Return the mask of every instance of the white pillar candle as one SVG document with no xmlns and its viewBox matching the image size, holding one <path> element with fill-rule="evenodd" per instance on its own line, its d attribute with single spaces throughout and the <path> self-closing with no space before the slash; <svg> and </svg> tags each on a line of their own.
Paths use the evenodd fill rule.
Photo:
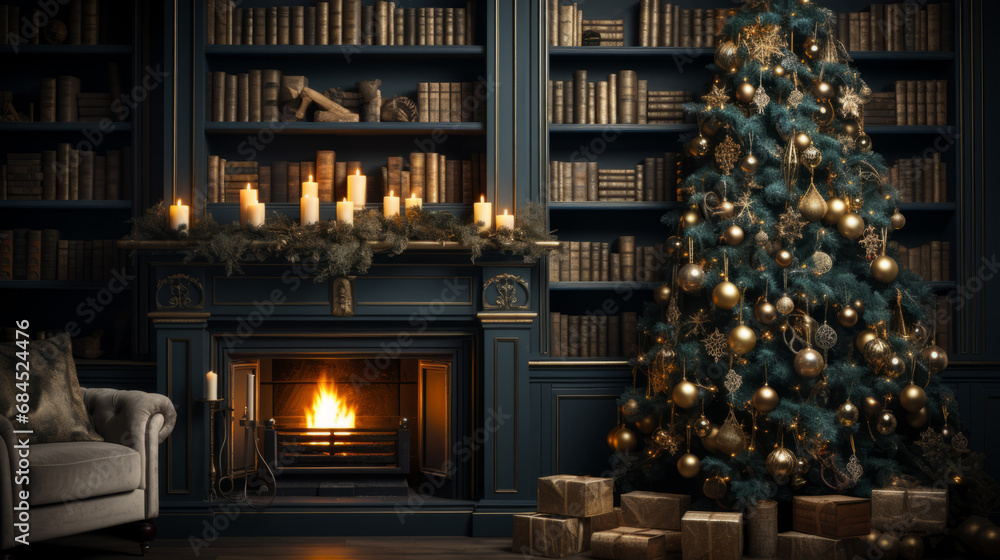
<svg viewBox="0 0 1000 560">
<path fill-rule="evenodd" d="M 318 198 L 305 195 L 300 200 L 300 223 L 304 226 L 313 224 L 319 221 L 319 200 Z"/>
<path fill-rule="evenodd" d="M 265 203 L 256 203 L 250 205 L 248 209 L 248 223 L 250 226 L 259 227 L 263 225 L 265 221 Z"/>
<path fill-rule="evenodd" d="M 345 225 L 349 225 L 353 224 L 355 203 L 345 198 L 343 201 L 337 202 L 337 223 Z"/>
<path fill-rule="evenodd" d="M 309 181 L 302 182 L 301 189 L 301 195 L 304 196 L 308 195 L 313 198 L 318 198 L 318 182 L 313 182 L 313 176 L 309 174 Z"/>
<path fill-rule="evenodd" d="M 347 200 L 355 205 L 358 209 L 362 209 L 366 203 L 366 176 L 360 174 L 358 170 L 355 175 L 347 177 L 347 181 L 348 193 Z"/>
<path fill-rule="evenodd" d="M 412 193 L 410 198 L 405 200 L 405 208 L 408 212 L 412 208 L 418 209 L 422 209 L 422 198 L 417 197 L 415 193 Z"/>
<path fill-rule="evenodd" d="M 247 374 L 247 421 L 255 421 L 256 406 L 255 397 L 255 374 Z"/>
<path fill-rule="evenodd" d="M 206 373 L 206 400 L 218 400 L 218 395 L 217 391 L 218 385 L 218 375 L 212 371 Z"/>
<path fill-rule="evenodd" d="M 397 196 L 393 196 L 393 192 L 391 189 L 389 195 L 385 196 L 383 200 L 383 209 L 385 217 L 390 218 L 399 215 L 400 207 L 400 198 Z"/>
<path fill-rule="evenodd" d="M 492 209 L 492 203 L 485 202 L 485 197 L 481 195 L 481 201 L 477 203 L 474 203 L 474 223 L 482 222 L 484 225 L 480 227 L 480 232 L 489 232 L 492 228 L 492 222 L 493 218 Z"/>
<path fill-rule="evenodd" d="M 169 222 L 172 229 L 180 230 L 182 227 L 186 230 L 189 226 L 190 214 L 190 207 L 182 204 L 179 198 L 176 205 L 171 205 L 169 209 Z"/>
<path fill-rule="evenodd" d="M 514 215 L 509 215 L 507 210 L 505 209 L 503 215 L 496 215 L 496 224 L 498 229 L 504 227 L 513 230 L 514 226 Z"/>
<path fill-rule="evenodd" d="M 241 226 L 246 227 L 248 223 L 249 213 L 249 205 L 258 203 L 258 192 L 256 189 L 252 189 L 250 183 L 247 183 L 246 189 L 240 191 L 240 220 Z"/>
</svg>

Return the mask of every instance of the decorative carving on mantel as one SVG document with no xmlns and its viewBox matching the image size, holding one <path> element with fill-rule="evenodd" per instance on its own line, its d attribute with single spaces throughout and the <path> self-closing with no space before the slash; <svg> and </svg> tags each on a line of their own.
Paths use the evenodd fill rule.
<svg viewBox="0 0 1000 560">
<path fill-rule="evenodd" d="M 507 311 L 528 309 L 530 302 L 530 290 L 526 281 L 519 276 L 507 273 L 502 273 L 491 278 L 484 284 L 482 293 L 483 309 L 488 310 L 503 310 Z M 523 305 L 518 297 L 519 287 L 523 294 Z M 494 289 L 495 297 L 489 295 L 491 285 L 496 287 Z M 489 302 L 492 297 L 493 303 Z"/>
<path fill-rule="evenodd" d="M 196 278 L 183 273 L 178 273 L 162 278 L 157 284 L 155 298 L 156 305 L 158 310 L 180 310 L 205 309 L 205 291 L 200 281 Z"/>
<path fill-rule="evenodd" d="M 354 281 L 354 277 L 340 277 L 331 281 L 331 314 L 338 317 L 349 316 L 354 316 L 355 298 Z"/>
</svg>

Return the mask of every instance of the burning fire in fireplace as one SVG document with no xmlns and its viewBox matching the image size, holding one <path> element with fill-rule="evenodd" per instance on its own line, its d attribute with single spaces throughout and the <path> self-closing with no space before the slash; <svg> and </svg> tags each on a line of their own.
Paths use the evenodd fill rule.
<svg viewBox="0 0 1000 560">
<path fill-rule="evenodd" d="M 308 428 L 355 428 L 355 409 L 339 396 L 332 384 L 318 384 L 311 410 L 307 409 L 305 415 Z"/>
</svg>

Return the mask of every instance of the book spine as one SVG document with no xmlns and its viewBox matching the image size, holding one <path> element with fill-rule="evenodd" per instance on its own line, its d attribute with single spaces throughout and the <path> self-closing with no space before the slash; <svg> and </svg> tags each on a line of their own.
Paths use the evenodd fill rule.
<svg viewBox="0 0 1000 560">
<path fill-rule="evenodd" d="M 587 99 L 588 93 L 587 70 L 576 70 L 573 75 L 573 81 L 572 85 L 573 91 L 573 122 L 578 124 L 587 123 Z"/>
<path fill-rule="evenodd" d="M 450 82 L 450 105 L 449 110 L 450 122 L 462 122 L 462 82 Z"/>
<path fill-rule="evenodd" d="M 336 155 L 335 151 L 329 150 L 317 150 L 315 167 L 316 175 L 316 180 L 318 184 L 318 197 L 321 203 L 326 202 L 330 203 L 335 202 L 334 195 L 334 170 L 336 159 Z"/>
<path fill-rule="evenodd" d="M 249 74 L 245 73 L 240 73 L 236 79 L 237 84 L 236 89 L 236 111 L 235 120 L 242 122 L 249 122 L 250 109 L 249 94 Z"/>
<path fill-rule="evenodd" d="M 329 31 L 328 40 L 328 45 L 338 45 L 345 44 L 344 37 L 345 21 L 344 0 L 330 0 L 329 13 L 329 22 L 328 27 Z"/>
<path fill-rule="evenodd" d="M 289 44 L 294 45 L 305 45 L 305 6 L 290 6 L 290 37 Z"/>
<path fill-rule="evenodd" d="M 263 122 L 278 122 L 280 119 L 280 111 L 278 99 L 279 89 L 281 78 L 281 71 L 272 69 L 266 69 L 262 71 L 262 91 L 261 95 L 262 103 L 262 116 Z"/>
<path fill-rule="evenodd" d="M 31 281 L 36 281 L 41 280 L 41 255 L 42 249 L 41 230 L 27 230 L 25 250 L 25 279 Z"/>
<path fill-rule="evenodd" d="M 94 160 L 95 152 L 86 150 L 78 152 L 79 171 L 78 172 L 78 200 L 94 200 L 93 182 L 94 176 Z"/>
<path fill-rule="evenodd" d="M 630 70 L 623 70 L 618 73 L 619 80 L 617 105 L 618 111 L 618 118 L 617 120 L 619 124 L 636 124 L 638 108 L 637 99 L 637 77 L 635 72 Z"/>
<path fill-rule="evenodd" d="M 361 45 L 361 35 L 362 11 L 361 0 L 342 0 L 343 10 L 342 44 L 347 45 Z"/>
<path fill-rule="evenodd" d="M 643 47 L 656 46 L 651 44 L 650 30 L 653 7 L 654 0 L 639 0 L 639 46 Z"/>
<path fill-rule="evenodd" d="M 575 118 L 575 94 L 572 80 L 562 81 L 563 89 L 563 105 L 564 111 L 563 118 L 563 122 L 567 124 L 572 124 L 576 123 Z"/>
<path fill-rule="evenodd" d="M 419 36 L 418 17 L 419 9 L 415 8 L 405 8 L 404 15 L 405 19 L 404 28 L 404 45 L 419 45 Z"/>
<path fill-rule="evenodd" d="M 637 124 L 647 124 L 648 100 L 648 80 L 637 80 Z"/>
<path fill-rule="evenodd" d="M 437 203 L 440 201 L 439 196 L 440 192 L 439 187 L 439 161 L 438 154 L 434 153 L 427 153 L 425 156 L 425 179 L 424 186 L 426 197 L 426 202 L 431 203 Z"/>
<path fill-rule="evenodd" d="M 935 80 L 933 83 L 936 92 L 935 117 L 934 125 L 942 126 L 947 126 L 948 122 L 948 107 L 947 84 L 947 80 Z"/>
</svg>

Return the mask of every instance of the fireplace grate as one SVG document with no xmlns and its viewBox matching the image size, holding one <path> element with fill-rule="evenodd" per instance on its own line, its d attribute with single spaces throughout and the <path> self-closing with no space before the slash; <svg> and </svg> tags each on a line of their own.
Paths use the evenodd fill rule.
<svg viewBox="0 0 1000 560">
<path fill-rule="evenodd" d="M 265 430 L 265 445 L 269 462 L 287 472 L 316 473 L 409 473 L 409 430 L 405 419 L 401 419 L 399 428 L 368 428 L 334 429 L 312 428 L 289 429 L 269 427 Z"/>
</svg>

